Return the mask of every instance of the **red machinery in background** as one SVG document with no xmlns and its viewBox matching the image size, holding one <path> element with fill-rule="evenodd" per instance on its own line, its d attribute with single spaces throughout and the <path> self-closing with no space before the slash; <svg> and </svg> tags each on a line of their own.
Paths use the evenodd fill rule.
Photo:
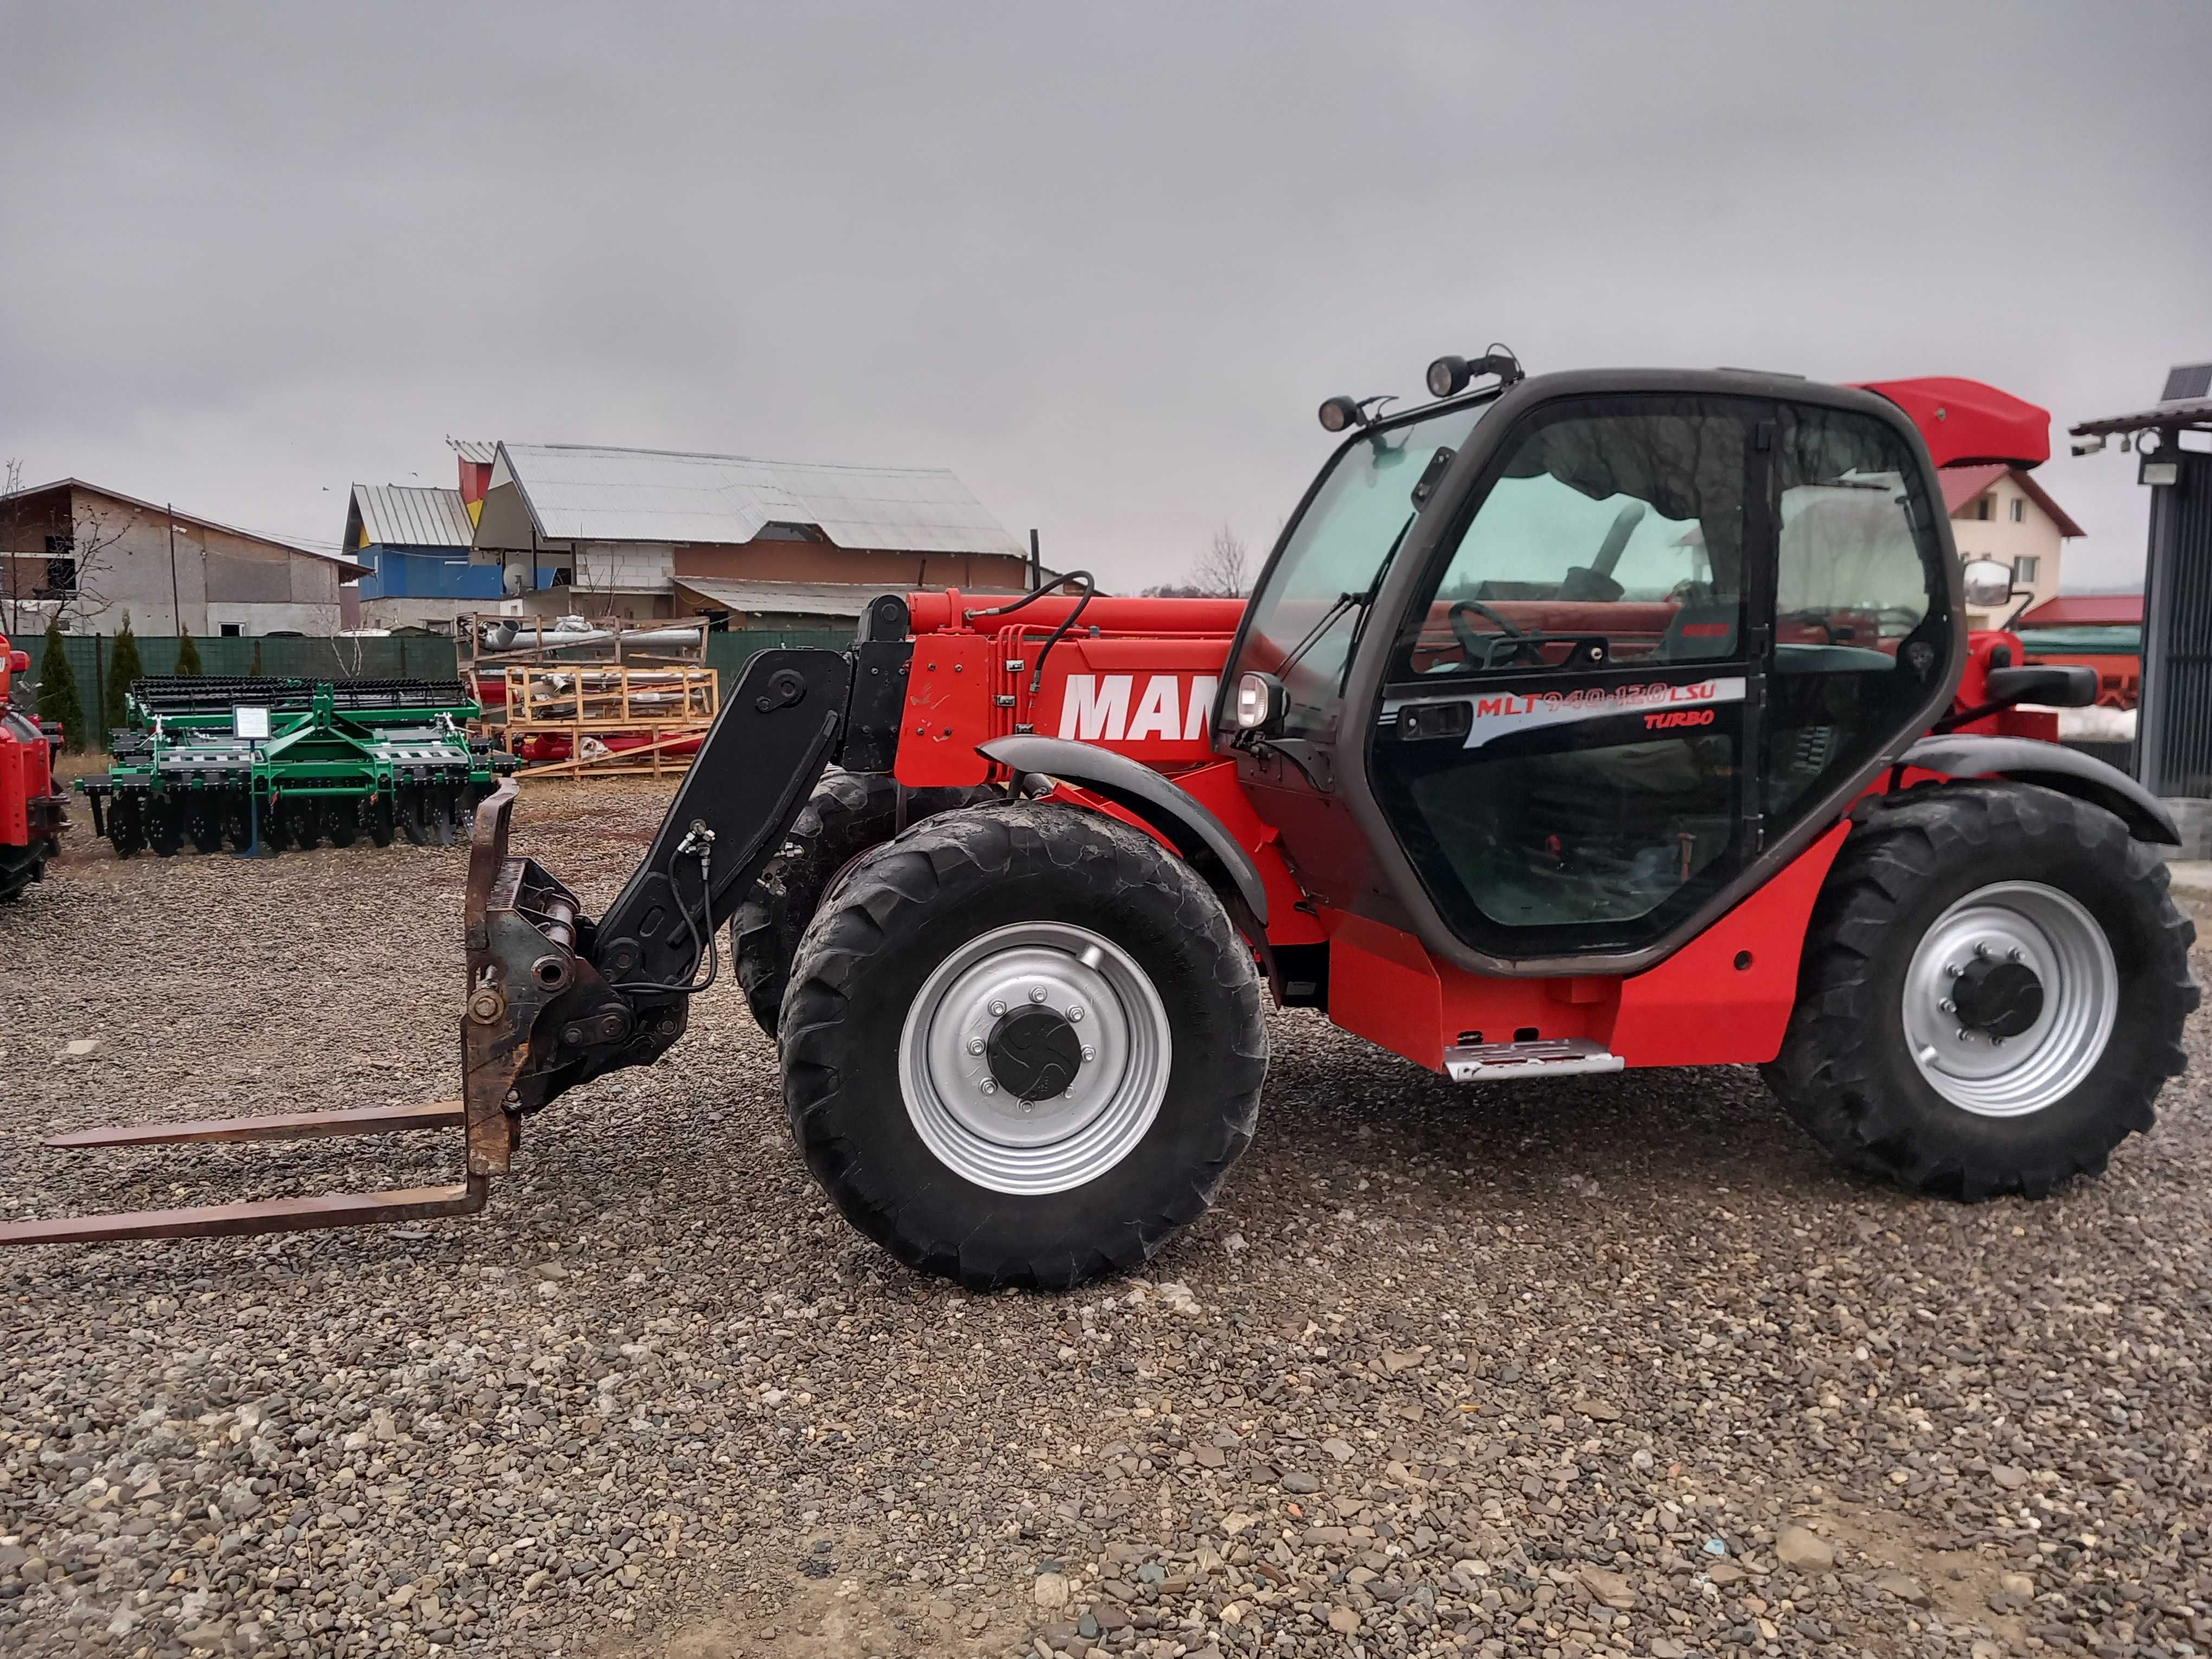
<svg viewBox="0 0 2212 1659">
<path fill-rule="evenodd" d="M 15 676 L 29 673 L 30 657 L 0 635 L 0 901 L 12 900 L 32 883 L 42 879 L 46 862 L 58 853 L 58 835 L 66 822 L 63 797 L 53 789 L 52 769 L 61 735 L 13 705 L 10 696 Z"/>
</svg>

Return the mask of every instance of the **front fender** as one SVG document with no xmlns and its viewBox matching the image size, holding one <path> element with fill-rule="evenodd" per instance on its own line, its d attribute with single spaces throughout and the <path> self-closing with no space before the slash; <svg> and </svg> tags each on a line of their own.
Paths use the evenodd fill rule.
<svg viewBox="0 0 2212 1659">
<path fill-rule="evenodd" d="M 1961 778 L 2001 776 L 2045 787 L 2098 805 L 2121 818 L 2136 840 L 2175 846 L 2183 844 L 2179 830 L 2166 805 L 2134 779 L 2105 762 L 2056 744 L 2029 738 L 1957 732 L 1921 738 L 1899 758 L 1900 766 Z"/>
<path fill-rule="evenodd" d="M 1264 882 L 1252 858 L 1210 810 L 1158 773 L 1124 755 L 1078 741 L 1034 735 L 1010 735 L 978 746 L 981 754 L 1019 773 L 1036 773 L 1067 781 L 1115 803 L 1149 823 L 1225 898 L 1238 898 L 1264 939 L 1269 908 Z"/>
</svg>

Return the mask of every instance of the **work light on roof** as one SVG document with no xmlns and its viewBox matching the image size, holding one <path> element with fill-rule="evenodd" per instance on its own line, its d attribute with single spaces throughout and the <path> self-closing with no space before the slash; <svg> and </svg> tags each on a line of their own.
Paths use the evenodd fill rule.
<svg viewBox="0 0 2212 1659">
<path fill-rule="evenodd" d="M 1424 380 L 1431 394 L 1439 399 L 1452 397 L 1465 390 L 1475 377 L 1486 374 L 1497 375 L 1501 389 L 1523 379 L 1523 372 L 1511 351 L 1495 343 L 1484 354 L 1473 360 L 1453 355 L 1440 356 L 1429 365 Z"/>
</svg>

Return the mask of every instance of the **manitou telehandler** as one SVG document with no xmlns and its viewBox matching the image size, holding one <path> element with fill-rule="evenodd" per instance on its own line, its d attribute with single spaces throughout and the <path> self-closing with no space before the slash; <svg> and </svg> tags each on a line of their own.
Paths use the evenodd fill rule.
<svg viewBox="0 0 2212 1659">
<path fill-rule="evenodd" d="M 60 742 L 59 729 L 42 723 L 27 708 L 16 706 L 16 680 L 30 672 L 30 657 L 0 635 L 0 902 L 16 898 L 32 884 L 43 878 L 46 863 L 58 854 L 59 832 L 66 825 L 65 799 L 53 789 L 52 766 Z"/>
<path fill-rule="evenodd" d="M 2147 1127 L 2197 994 L 2155 843 L 2178 840 L 2166 811 L 2128 776 L 2052 743 L 2053 706 L 2092 700 L 2090 671 L 2027 666 L 2008 634 L 1968 634 L 1963 605 L 2002 605 L 2010 573 L 1955 556 L 1937 469 L 2047 458 L 2048 416 L 1984 385 L 1936 379 L 1845 388 L 1748 372 L 1579 372 L 1531 378 L 1496 352 L 1431 365 L 1429 404 L 1384 417 L 1380 399 L 1330 398 L 1322 424 L 1345 435 L 1291 519 L 1249 601 L 1109 599 L 1079 574 L 1008 602 L 923 592 L 874 600 L 849 651 L 769 650 L 746 666 L 638 871 L 598 918 L 535 860 L 507 853 L 511 781 L 479 810 L 467 892 L 462 1100 L 431 1107 L 80 1134 L 68 1143 L 353 1133 L 449 1121 L 465 1128 L 466 1181 L 452 1188 L 12 1224 L 12 1241 L 270 1231 L 473 1209 L 510 1163 L 521 1120 L 580 1082 L 662 1055 L 716 972 L 715 933 L 732 920 L 737 975 L 779 1048 L 790 1123 L 811 1170 L 853 1223 L 908 1263 L 975 1285 L 1061 1286 L 1137 1264 L 1205 1209 L 1254 1133 L 1268 1053 L 1262 990 L 1460 1082 L 1537 1079 L 1634 1066 L 1758 1064 L 1790 1113 L 1847 1164 L 1935 1194 L 2040 1195 Z"/>
</svg>

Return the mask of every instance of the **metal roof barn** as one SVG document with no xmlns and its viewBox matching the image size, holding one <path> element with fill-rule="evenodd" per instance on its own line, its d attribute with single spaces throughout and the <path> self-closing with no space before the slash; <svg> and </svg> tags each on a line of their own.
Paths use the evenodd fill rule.
<svg viewBox="0 0 2212 1659">
<path fill-rule="evenodd" d="M 803 539 L 810 530 L 839 548 L 1020 556 L 1026 550 L 949 470 L 765 461 L 734 456 L 592 447 L 500 444 L 473 542 L 479 552 L 584 543 L 744 544 L 787 526 Z"/>
<path fill-rule="evenodd" d="M 380 486 L 355 484 L 343 542 L 348 550 L 369 546 L 467 548 L 474 538 L 474 527 L 459 490 L 393 485 Z"/>
</svg>

